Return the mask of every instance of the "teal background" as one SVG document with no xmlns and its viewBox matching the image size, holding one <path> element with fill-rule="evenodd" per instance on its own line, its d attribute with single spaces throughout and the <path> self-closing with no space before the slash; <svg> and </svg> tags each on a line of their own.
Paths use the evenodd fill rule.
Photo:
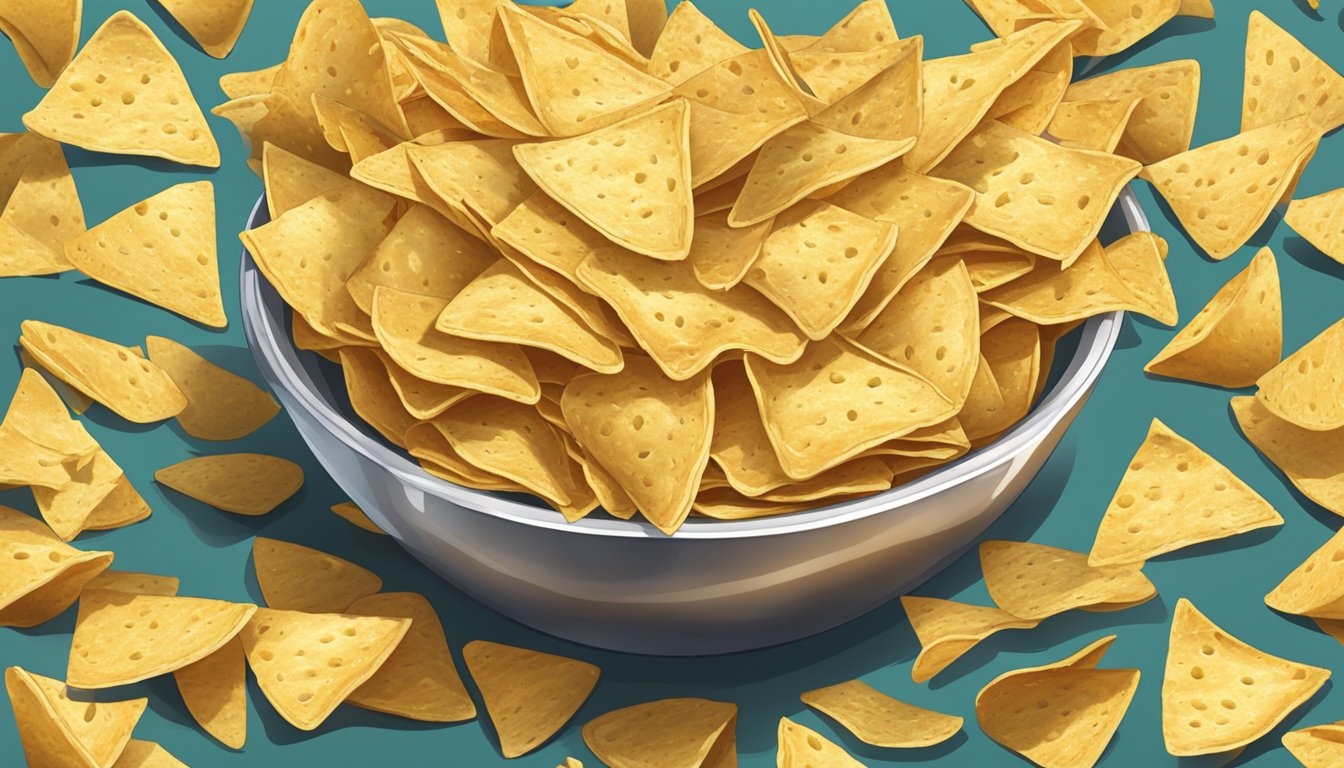
<svg viewBox="0 0 1344 768">
<path fill-rule="evenodd" d="M 419 590 L 436 604 L 455 651 L 472 638 L 492 639 L 577 656 L 602 666 L 604 679 L 570 727 L 539 751 L 514 763 L 549 768 L 570 754 L 595 765 L 577 725 L 613 708 L 667 696 L 701 696 L 739 703 L 739 749 L 743 766 L 773 766 L 776 720 L 785 714 L 835 739 L 869 765 L 921 762 L 955 766 L 1023 764 L 982 734 L 974 722 L 973 697 L 985 683 L 1003 671 L 1059 659 L 1105 633 L 1120 635 L 1104 665 L 1142 668 L 1142 683 L 1103 765 L 1209 765 L 1167 756 L 1160 737 L 1159 693 L 1171 608 L 1184 595 L 1233 634 L 1272 653 L 1344 672 L 1340 645 L 1307 623 L 1274 614 L 1261 597 L 1335 529 L 1337 518 L 1301 497 L 1240 437 L 1228 413 L 1228 399 L 1239 392 L 1145 377 L 1140 369 L 1174 333 L 1143 319 L 1128 318 L 1119 345 L 1094 396 L 1039 477 L 988 534 L 1085 550 L 1123 469 L 1155 415 L 1226 463 L 1281 511 L 1287 525 L 1159 557 L 1146 568 L 1161 597 L 1127 612 L 1097 614 L 1076 612 L 1047 620 L 1037 630 L 996 635 L 927 685 L 914 685 L 908 671 L 918 646 L 898 606 L 892 604 L 822 636 L 758 652 L 702 659 L 653 659 L 596 651 L 543 636 L 490 612 L 433 576 L 389 541 L 346 524 L 326 510 L 345 496 L 310 456 L 285 417 L 235 444 L 208 444 L 187 437 L 173 423 L 137 427 L 96 406 L 83 419 L 155 509 L 152 518 L 127 529 L 81 536 L 78 546 L 115 550 L 117 568 L 180 575 L 183 594 L 260 601 L 249 563 L 250 541 L 257 533 L 313 545 L 361 563 L 382 575 L 387 590 Z M 207 173 L 162 162 L 67 149 L 90 225 L 173 184 L 208 177 L 217 187 L 220 267 L 231 326 L 216 333 L 78 276 L 0 280 L 0 335 L 13 343 L 23 318 L 53 321 L 132 345 L 150 333 L 170 336 L 253 378 L 237 310 L 238 231 L 261 189 L 231 124 L 209 116 L 224 155 L 223 169 Z M 316 733 L 299 732 L 279 718 L 250 680 L 249 739 L 240 756 L 213 742 L 192 723 L 169 677 L 115 691 L 115 698 L 148 695 L 151 705 L 136 731 L 194 766 L 275 765 L 487 766 L 504 764 L 489 726 L 480 720 L 452 726 L 427 726 L 343 705 Z M 1204 72 L 1196 144 L 1237 132 L 1246 19 L 1255 4 L 1335 66 L 1344 70 L 1344 17 L 1337 0 L 1323 0 L 1325 19 L 1307 9 L 1304 0 L 1216 0 L 1218 20 L 1177 19 L 1133 49 L 1103 62 L 1078 62 L 1089 74 L 1186 57 L 1199 58 Z M 1139 193 L 1157 231 L 1172 243 L 1168 264 L 1184 322 L 1264 244 L 1278 254 L 1285 300 L 1285 349 L 1293 350 L 1340 316 L 1344 271 L 1282 225 L 1277 211 L 1249 244 L 1224 262 L 1210 262 L 1174 225 L 1171 215 L 1142 184 Z M 238 450 L 270 451 L 301 462 L 308 476 L 304 490 L 263 519 L 231 516 L 159 488 L 152 472 L 194 454 Z M 869 748 L 800 705 L 800 692 L 855 677 L 903 700 L 967 717 L 964 733 L 937 747 L 906 751 Z M 204 109 L 222 102 L 219 75 L 271 65 L 284 55 L 302 3 L 259 1 L 236 50 L 225 62 L 206 57 L 151 2 L 98 0 L 85 6 L 84 38 L 117 8 L 127 7 L 153 27 L 183 66 Z M 891 8 L 901 35 L 925 34 L 928 57 L 956 54 L 991 34 L 962 2 L 896 0 Z M 0 630 L 0 662 L 63 678 L 74 610 L 32 630 Z M 1278 744 L 1287 729 L 1344 719 L 1344 695 L 1329 685 L 1270 735 L 1250 747 L 1238 764 L 1264 767 L 1296 764 Z M 20 117 L 42 97 L 6 42 L 0 44 L 0 131 L 22 131 Z M 756 3 L 779 33 L 818 33 L 843 15 L 851 3 L 763 1 Z M 973 552 L 917 591 L 922 594 L 989 604 Z M 1302 180 L 1298 196 L 1320 193 L 1340 183 L 1344 137 L 1327 137 Z M 700 7 L 731 33 L 754 44 L 745 0 L 701 0 Z M 399 15 L 439 34 L 432 1 L 367 0 L 370 15 Z M 0 701 L 0 765 L 17 764 L 21 751 L 7 701 Z M 0 398 L 7 399 L 20 373 L 15 354 L 0 355 Z M 26 491 L 0 492 L 0 503 L 35 512 Z"/>
</svg>

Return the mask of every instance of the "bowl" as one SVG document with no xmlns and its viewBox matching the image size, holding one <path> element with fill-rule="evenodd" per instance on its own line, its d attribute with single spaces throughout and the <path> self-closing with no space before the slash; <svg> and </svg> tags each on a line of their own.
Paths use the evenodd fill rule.
<svg viewBox="0 0 1344 768">
<path fill-rule="evenodd" d="M 995 442 L 907 484 L 864 498 L 782 516 L 738 521 L 691 518 L 670 538 L 643 521 L 623 521 L 599 512 L 573 524 L 529 496 L 473 490 L 430 476 L 402 451 L 383 441 L 350 411 L 335 367 L 290 342 L 288 308 L 245 251 L 241 267 L 241 306 L 246 337 L 257 366 L 312 453 L 354 502 L 413 556 L 463 592 L 516 621 L 558 637 L 601 648 L 653 655 L 703 655 L 747 650 L 788 642 L 831 629 L 911 590 L 965 552 L 1031 482 L 1090 395 L 1119 336 L 1122 312 L 1093 317 L 1072 333 L 1073 351 L 1060 344 L 1050 385 L 1032 412 Z M 1148 223 L 1132 188 L 1122 192 L 1108 224 L 1130 231 L 1149 231 Z M 262 197 L 246 223 L 250 229 L 270 220 Z"/>
</svg>

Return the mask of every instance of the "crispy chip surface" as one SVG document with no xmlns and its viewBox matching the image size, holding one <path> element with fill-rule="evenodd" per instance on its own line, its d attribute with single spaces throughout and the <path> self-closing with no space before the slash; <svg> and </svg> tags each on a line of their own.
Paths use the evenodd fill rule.
<svg viewBox="0 0 1344 768">
<path fill-rule="evenodd" d="M 303 482 L 303 469 L 287 459 L 263 454 L 237 453 L 199 456 L 159 470 L 155 474 L 156 481 L 178 492 L 222 510 L 242 515 L 254 516 L 268 513 L 299 490 Z"/>
<path fill-rule="evenodd" d="M 694 698 L 672 698 L 638 704 L 606 713 L 585 724 L 582 730 L 584 742 L 600 760 L 608 765 L 665 765 L 714 767 L 732 764 L 736 751 L 737 705 L 730 703 Z"/>
<path fill-rule="evenodd" d="M 1344 263 L 1344 187 L 1311 197 L 1292 200 L 1283 219 L 1286 223 L 1324 254 L 1338 262 Z"/>
<path fill-rule="evenodd" d="M 1243 132 L 1289 119 L 1301 113 L 1303 104 L 1310 105 L 1310 115 L 1324 133 L 1344 124 L 1344 78 L 1308 48 L 1258 10 L 1252 10 L 1249 17 L 1246 43 L 1241 128 Z"/>
<path fill-rule="evenodd" d="M 1283 579 L 1265 598 L 1266 605 L 1281 612 L 1330 620 L 1344 619 L 1344 589 L 1340 585 L 1340 575 L 1344 570 L 1339 564 L 1344 558 L 1344 536 L 1336 534 Z"/>
<path fill-rule="evenodd" d="M 200 3 L 189 0 L 165 0 L 164 7 L 201 46 L 204 51 L 215 58 L 226 58 L 237 41 L 250 14 L 254 0 L 225 0 L 209 3 Z"/>
<path fill-rule="evenodd" d="M 188 347 L 170 339 L 151 335 L 145 341 L 150 360 L 164 370 L 187 398 L 187 407 L 176 417 L 184 431 L 195 437 L 211 440 L 234 440 L 252 433 L 279 412 L 279 406 L 272 396 L 248 380 L 210 362 Z"/>
<path fill-rule="evenodd" d="M 0 576 L 0 626 L 31 627 L 53 618 L 71 605 L 85 587 L 111 564 L 114 553 L 102 551 L 81 551 L 66 544 L 39 520 L 8 507 L 0 506 L 0 555 L 8 565 Z"/>
<path fill-rule="evenodd" d="M 173 596 L 177 594 L 180 581 L 178 577 L 108 569 L 101 572 L 87 583 L 86 588 L 165 596 Z"/>
<path fill-rule="evenodd" d="M 241 641 L 236 636 L 207 656 L 172 672 L 178 689 L 188 709 L 201 727 L 226 746 L 235 750 L 243 748 L 246 737 L 247 704 L 246 699 L 246 662 Z"/>
<path fill-rule="evenodd" d="M 20 60 L 36 84 L 43 88 L 50 88 L 62 70 L 73 58 L 78 47 L 83 4 L 78 0 L 59 0 L 55 3 L 38 0 L 23 0 L 7 3 L 0 13 L 0 29 L 13 43 Z"/>
<path fill-rule="evenodd" d="M 1344 320 L 1339 320 L 1259 378 L 1256 399 L 1277 416 L 1295 425 L 1317 431 L 1332 431 L 1344 427 L 1344 402 L 1338 395 L 1344 380 Z"/>
<path fill-rule="evenodd" d="M 846 682 L 806 692 L 800 696 L 803 702 L 833 718 L 865 743 L 888 748 L 910 748 L 931 746 L 947 740 L 961 730 L 963 718 L 946 715 L 903 702 L 879 692 L 859 680 L 851 680 Z"/>
<path fill-rule="evenodd" d="M 378 592 L 382 585 L 381 579 L 370 571 L 343 559 L 308 547 L 265 537 L 256 537 L 253 546 L 253 561 L 258 583 L 268 607 L 288 611 L 303 611 L 311 613 L 337 613 L 346 611 L 355 600 Z"/>
<path fill-rule="evenodd" d="M 777 765 L 781 768 L 862 768 L 863 764 L 852 757 L 841 747 L 809 728 L 793 722 L 786 717 L 782 717 L 779 724 L 778 737 Z"/>
<path fill-rule="evenodd" d="M 901 604 L 922 647 L 911 669 L 912 679 L 918 683 L 925 682 L 946 668 L 984 639 L 1003 629 L 1033 629 L 1039 621 L 1020 619 L 999 608 L 973 605 L 934 598 L 907 595 L 901 597 Z"/>
<path fill-rule="evenodd" d="M 107 766 L 115 763 L 126 747 L 132 731 L 147 705 L 147 699 L 95 703 L 70 700 L 64 682 L 31 673 L 15 665 L 6 670 L 5 681 L 25 755 L 30 765 L 55 765 Z"/>
<path fill-rule="evenodd" d="M 1124 69 L 1073 83 L 1064 94 L 1064 103 L 1137 102 L 1124 124 L 1117 152 L 1147 165 L 1152 164 L 1188 150 L 1196 117 L 1201 76 L 1198 62 L 1191 58 L 1141 67 Z"/>
<path fill-rule="evenodd" d="M 1340 516 L 1344 516 L 1344 429 L 1324 431 L 1309 430 L 1278 417 L 1256 397 L 1232 397 L 1231 407 L 1242 433 L 1267 458 L 1309 499 Z"/>
<path fill-rule="evenodd" d="M 587 699 L 598 680 L 600 671 L 598 667 L 579 660 L 501 644 L 476 640 L 463 647 L 463 655 L 472 678 L 480 691 L 489 717 L 499 739 L 501 751 L 506 758 L 516 757 L 534 750 L 558 732 L 573 716 Z"/>
<path fill-rule="evenodd" d="M 1156 596 L 1156 587 L 1134 566 L 1093 567 L 1088 564 L 1086 554 L 1029 542 L 987 541 L 980 544 L 980 556 L 986 587 L 995 603 L 1015 617 L 1039 620 L 1075 608 L 1107 610 L 1109 606 L 1141 603 Z"/>
</svg>

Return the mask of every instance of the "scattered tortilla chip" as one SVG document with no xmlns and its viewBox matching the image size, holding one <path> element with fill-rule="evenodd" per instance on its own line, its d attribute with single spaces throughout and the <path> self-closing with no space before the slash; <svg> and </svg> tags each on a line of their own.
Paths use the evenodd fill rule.
<svg viewBox="0 0 1344 768">
<path fill-rule="evenodd" d="M 979 230 L 1005 239 L 1029 251 L 1057 261 L 1070 262 L 1080 254 L 1095 237 L 1121 190 L 1142 169 L 1138 162 L 1102 153 L 1066 148 L 992 120 L 973 131 L 931 171 L 931 175 L 963 183 L 976 191 L 976 198 L 964 220 Z"/>
<path fill-rule="evenodd" d="M 135 594 L 109 590 L 85 590 L 82 594 L 71 648 L 67 678 L 70 685 L 81 688 L 105 688 L 128 684 L 174 671 L 208 656 L 233 638 L 257 609 L 254 605 L 199 598 Z"/>
<path fill-rule="evenodd" d="M 502 754 L 509 759 L 533 751 L 561 729 L 573 716 L 588 697 L 597 682 L 600 672 L 598 667 L 575 659 L 489 642 L 476 640 L 463 647 L 463 657 L 481 695 L 499 741 Z"/>
<path fill-rule="evenodd" d="M 217 650 L 202 658 L 173 672 L 177 687 L 189 711 L 197 722 L 212 736 L 231 749 L 243 749 L 246 737 L 247 706 L 246 697 L 246 662 L 241 641 L 235 636 Z"/>
<path fill-rule="evenodd" d="M 1341 568 L 1338 564 L 1344 557 L 1344 536 L 1336 534 L 1289 574 L 1266 596 L 1265 601 L 1268 606 L 1280 612 L 1330 620 L 1344 620 L 1344 591 L 1341 587 L 1339 577 Z"/>
<path fill-rule="evenodd" d="M 186 764 L 179 760 L 157 743 L 135 739 L 129 740 L 113 768 L 187 768 Z"/>
<path fill-rule="evenodd" d="M 879 692 L 859 680 L 851 680 L 846 682 L 806 692 L 801 695 L 802 702 L 833 718 L 863 742 L 876 746 L 891 748 L 914 748 L 930 746 L 944 742 L 961 730 L 963 719 L 908 704 Z"/>
<path fill-rule="evenodd" d="M 332 505 L 330 509 L 337 516 L 366 531 L 380 535 L 387 535 L 362 510 L 359 506 L 352 502 L 347 501 Z"/>
<path fill-rule="evenodd" d="M 361 598 L 350 605 L 348 611 L 353 614 L 410 619 L 411 626 L 405 637 L 374 675 L 351 693 L 347 700 L 356 706 L 427 722 L 456 722 L 475 718 L 476 709 L 462 682 L 454 663 L 438 616 L 428 601 L 420 595 L 408 592 L 376 594 Z"/>
<path fill-rule="evenodd" d="M 34 766 L 54 765 L 111 766 L 126 747 L 132 731 L 147 705 L 147 698 L 97 703 L 71 700 L 64 682 L 31 673 L 14 665 L 6 670 L 5 681 L 27 763 Z"/>
<path fill-rule="evenodd" d="M 20 60 L 36 84 L 43 88 L 50 88 L 74 56 L 79 44 L 82 9 L 81 0 L 63 0 L 59 2 L 8 2 L 0 13 L 0 30 L 14 45 Z"/>
<path fill-rule="evenodd" d="M 1309 499 L 1340 516 L 1344 516 L 1344 429 L 1325 431 L 1309 430 L 1282 419 L 1265 407 L 1258 397 L 1233 397 L 1231 404 L 1233 412 L 1243 434 L 1267 458 Z"/>
<path fill-rule="evenodd" d="M 1320 136 L 1320 127 L 1304 116 L 1251 129 L 1244 133 L 1178 154 L 1144 168 L 1141 177 L 1151 182 L 1173 210 L 1186 232 L 1214 259 L 1226 258 L 1247 241 L 1266 219 L 1273 207 L 1291 186 L 1299 170 L 1311 155 Z"/>
<path fill-rule="evenodd" d="M 155 156 L 186 164 L 219 167 L 220 157 L 218 147 L 177 62 L 147 26 L 128 11 L 117 11 L 91 36 L 38 105 L 22 117 L 27 129 L 55 140 L 99 152 Z M 124 65 L 128 57 L 136 62 L 132 68 Z"/>
<path fill-rule="evenodd" d="M 278 218 L 286 212 L 307 202 L 320 195 L 337 190 L 346 190 L 344 194 L 360 195 L 355 190 L 360 186 L 357 182 L 324 166 L 317 164 L 281 147 L 266 143 L 262 153 L 262 175 L 265 186 L 268 209 L 272 219 Z"/>
<path fill-rule="evenodd" d="M 1277 25 L 1259 10 L 1252 10 L 1249 17 L 1245 55 L 1241 128 L 1243 132 L 1287 120 L 1303 113 L 1303 105 L 1310 105 L 1309 114 L 1323 134 L 1344 124 L 1344 77 L 1289 33 Z"/>
<path fill-rule="evenodd" d="M 1344 427 L 1344 403 L 1338 395 L 1344 379 L 1344 319 L 1332 325 L 1266 373 L 1256 383 L 1259 388 L 1256 397 L 1259 402 L 1281 419 L 1306 429 L 1317 431 L 1333 431 Z"/>
<path fill-rule="evenodd" d="M 1000 675 L 983 688 L 975 699 L 977 720 L 986 734 L 1000 744 L 1039 765 L 1049 767 L 1092 766 L 1099 760 L 1124 716 L 1139 684 L 1139 669 L 1095 669 L 1116 636 L 1112 635 L 1098 640 L 1066 659 L 1044 666 L 1016 670 Z"/>
<path fill-rule="evenodd" d="M 830 741 L 811 729 L 793 722 L 786 717 L 781 717 L 778 730 L 777 765 L 781 768 L 810 768 L 814 766 L 825 768 L 863 768 L 863 764 L 853 758 L 840 746 Z"/>
<path fill-rule="evenodd" d="M 1285 733 L 1281 740 L 1285 748 L 1306 768 L 1329 768 L 1344 761 L 1344 725 L 1336 724 L 1309 727 Z"/>
<path fill-rule="evenodd" d="M 337 613 L 346 611 L 355 600 L 376 593 L 381 589 L 382 581 L 377 575 L 351 562 L 309 547 L 264 537 L 256 537 L 253 546 L 253 563 L 259 585 L 268 607 L 288 611 L 303 611 L 311 613 Z"/>
<path fill-rule="evenodd" d="M 905 595 L 901 597 L 901 604 L 922 648 L 911 669 L 912 680 L 920 684 L 932 678 L 990 635 L 1005 629 L 1032 629 L 1039 621 L 1020 619 L 999 608 L 973 605 L 935 598 Z"/>
<path fill-rule="evenodd" d="M 162 0 L 162 5 L 201 47 L 210 56 L 220 59 L 227 57 L 235 45 L 252 10 L 253 0 L 227 0 L 223 2 L 201 3 L 190 0 Z"/>
<path fill-rule="evenodd" d="M 636 504 L 646 518 L 666 534 L 673 534 L 686 518 L 709 457 L 711 434 L 715 418 L 712 385 L 707 372 L 682 382 L 668 380 L 649 359 L 627 355 L 624 371 L 610 376 L 588 374 L 574 378 L 565 388 L 562 402 L 564 416 L 588 454 L 604 468 Z"/>
<path fill-rule="evenodd" d="M 1213 19 L 1215 16 L 1214 8 L 1211 0 L 1181 0 L 1177 15 L 1182 16 L 1209 19 Z"/>
<path fill-rule="evenodd" d="M 599 760 L 607 765 L 655 765 L 709 767 L 731 764 L 736 751 L 737 708 L 735 704 L 695 698 L 670 698 L 643 703 L 605 713 L 584 725 L 582 732 L 584 742 Z"/>
<path fill-rule="evenodd" d="M 255 431 L 279 412 L 279 406 L 272 396 L 249 381 L 209 362 L 188 347 L 163 337 L 150 336 L 145 340 L 150 360 L 164 370 L 187 398 L 187 407 L 175 417 L 186 433 L 201 439 L 221 441 L 238 439 Z"/>
<path fill-rule="evenodd" d="M 86 585 L 86 589 L 110 590 L 141 594 L 164 596 L 176 596 L 180 581 L 178 577 L 107 569 L 92 578 Z"/>
<path fill-rule="evenodd" d="M 1087 562 L 1090 566 L 1139 565 L 1156 556 L 1189 546 L 1284 523 L 1282 517 L 1257 493 L 1222 464 L 1155 418 L 1145 439 L 1131 461 L 1103 517 Z"/>
<path fill-rule="evenodd" d="M 1092 567 L 1082 553 L 1029 542 L 987 541 L 980 544 L 980 558 L 986 587 L 995 603 L 1009 613 L 1019 618 L 1040 620 L 1075 608 L 1107 610 L 1107 604 L 1138 604 L 1156 596 L 1156 587 L 1134 566 Z"/>
<path fill-rule="evenodd" d="M 219 509 L 241 515 L 256 516 L 270 512 L 298 491 L 303 484 L 303 470 L 296 463 L 277 457 L 253 452 L 199 456 L 159 470 L 155 474 L 156 481 L 180 493 Z"/>
<path fill-rule="evenodd" d="M 1141 99 L 1116 100 L 1076 101 L 1062 102 L 1045 131 L 1065 147 L 1118 154 L 1117 148 L 1132 117 Z"/>
<path fill-rule="evenodd" d="M 1226 752 L 1245 746 L 1272 730 L 1277 724 L 1306 701 L 1330 678 L 1330 671 L 1278 658 L 1245 644 L 1211 622 L 1183 597 L 1174 610 L 1162 691 L 1163 735 L 1168 752 L 1179 757 Z"/>
<path fill-rule="evenodd" d="M 676 4 L 650 55 L 648 73 L 673 85 L 679 85 L 716 64 L 747 52 L 746 48 L 722 30 L 692 3 L 688 1 Z"/>
<path fill-rule="evenodd" d="M 81 551 L 65 544 L 39 520 L 8 507 L 0 506 L 0 555 L 8 565 L 0 581 L 0 626 L 32 627 L 55 617 L 71 605 L 85 587 L 111 564 L 114 553 L 101 551 Z"/>
<path fill-rule="evenodd" d="M 1299 234 L 1325 255 L 1338 262 L 1344 263 L 1344 188 L 1339 188 L 1316 196 L 1294 200 L 1289 205 L 1283 220 Z"/>
<path fill-rule="evenodd" d="M 239 99 L 245 96 L 264 94 L 270 92 L 273 86 L 275 76 L 283 63 L 257 70 L 229 73 L 221 76 L 219 80 L 219 87 L 229 99 Z"/>
<path fill-rule="evenodd" d="M 22 322 L 21 344 L 44 368 L 74 387 L 84 392 L 128 421 L 139 423 L 151 423 L 176 416 L 187 406 L 186 398 L 163 370 L 126 347 L 55 325 L 33 320 Z"/>
<path fill-rule="evenodd" d="M 1189 149 L 1197 110 L 1201 79 L 1199 63 L 1191 58 L 1143 67 L 1128 68 L 1073 83 L 1065 93 L 1064 103 L 1110 102 L 1123 104 L 1137 100 L 1136 106 L 1123 123 L 1123 131 L 1116 152 L 1148 166 Z M 1059 138 L 1066 138 L 1051 129 L 1051 133 Z"/>
<path fill-rule="evenodd" d="M 19 352 L 20 362 L 24 368 L 25 374 L 29 369 L 39 374 L 69 410 L 77 414 L 83 414 L 94 402 L 88 395 L 62 381 L 42 367 L 24 348 L 20 347 Z"/>
<path fill-rule="evenodd" d="M 310 731 L 318 727 L 340 703 L 375 674 L 396 649 L 412 623 L 409 619 L 359 616 L 260 608 L 239 635 L 249 664 L 264 695 L 282 717 L 300 730 Z"/>
<path fill-rule="evenodd" d="M 85 232 L 85 219 L 74 180 L 59 143 L 33 133 L 0 134 L 0 244 L 5 246 L 4 256 L 0 256 L 0 276 L 53 274 L 67 271 L 70 267 L 64 256 L 65 242 Z"/>
</svg>

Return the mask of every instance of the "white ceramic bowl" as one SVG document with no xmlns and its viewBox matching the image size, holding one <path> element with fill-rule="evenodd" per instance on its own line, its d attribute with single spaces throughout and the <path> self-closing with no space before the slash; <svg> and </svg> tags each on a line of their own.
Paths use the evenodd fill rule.
<svg viewBox="0 0 1344 768">
<path fill-rule="evenodd" d="M 964 552 L 1032 480 L 1088 398 L 1120 334 L 1121 313 L 1094 317 L 1081 327 L 1071 357 L 1062 345 L 1055 367 L 1065 367 L 1031 414 L 997 441 L 915 481 L 880 494 L 805 512 L 745 521 L 688 520 L 673 538 L 643 522 L 619 520 L 600 513 L 573 524 L 529 497 L 467 489 L 429 475 L 403 452 L 385 443 L 343 406 L 317 356 L 295 349 L 289 335 L 288 308 L 245 252 L 241 270 L 241 301 L 245 332 L 256 364 L 315 456 L 353 501 L 414 556 L 457 587 L 513 619 L 556 636 L 603 648 L 659 655 L 699 655 L 752 649 L 799 639 L 842 624 L 915 587 Z M 1148 231 L 1148 223 L 1132 190 L 1126 189 L 1116 205 L 1130 231 Z M 252 211 L 249 229 L 269 220 L 263 198 Z"/>
</svg>

